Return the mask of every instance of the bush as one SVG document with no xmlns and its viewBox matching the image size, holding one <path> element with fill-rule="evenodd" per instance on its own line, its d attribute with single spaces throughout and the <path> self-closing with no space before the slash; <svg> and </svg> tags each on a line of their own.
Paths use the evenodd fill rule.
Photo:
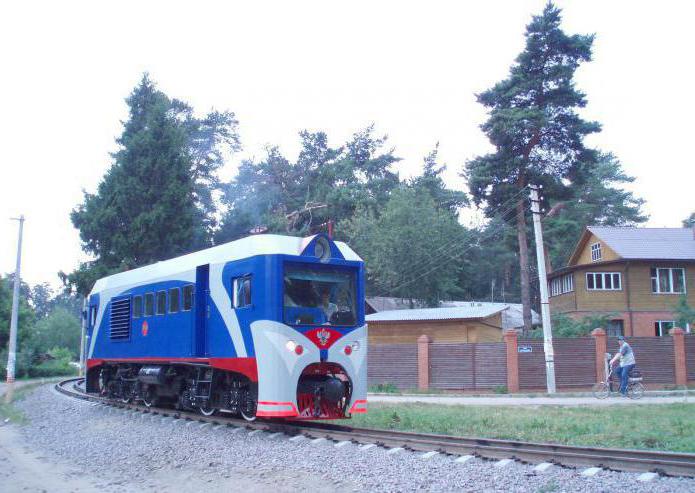
<svg viewBox="0 0 695 493">
<path fill-rule="evenodd" d="M 583 337 L 589 336 L 592 330 L 600 327 L 606 329 L 611 319 L 615 318 L 616 314 L 591 314 L 584 317 L 580 320 L 575 319 L 563 313 L 559 313 L 552 316 L 552 329 L 553 337 L 564 337 L 568 338 Z M 542 328 L 537 328 L 530 332 L 529 338 L 539 339 L 543 338 L 543 332 Z"/>
<path fill-rule="evenodd" d="M 399 389 L 394 384 L 390 383 L 381 383 L 370 386 L 370 392 L 377 393 L 398 393 Z"/>
<path fill-rule="evenodd" d="M 492 389 L 495 394 L 508 394 L 508 390 L 507 386 L 503 385 L 497 385 Z"/>
<path fill-rule="evenodd" d="M 51 358 L 30 368 L 29 372 L 31 377 L 48 377 L 74 374 L 76 370 L 70 363 L 72 359 L 71 351 L 66 348 L 54 348 L 47 353 Z"/>
</svg>

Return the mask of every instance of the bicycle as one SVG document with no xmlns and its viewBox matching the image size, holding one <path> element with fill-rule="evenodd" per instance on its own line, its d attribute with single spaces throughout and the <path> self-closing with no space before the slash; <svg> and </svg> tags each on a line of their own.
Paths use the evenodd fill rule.
<svg viewBox="0 0 695 493">
<path fill-rule="evenodd" d="M 645 389 L 642 383 L 643 378 L 640 372 L 634 367 L 628 376 L 627 397 L 631 399 L 639 399 L 643 396 Z M 604 399 L 617 392 L 613 390 L 613 383 L 612 379 L 614 372 L 614 368 L 610 367 L 605 381 L 594 384 L 592 391 L 594 397 L 598 399 Z M 620 386 L 619 381 L 617 384 L 618 390 Z"/>
</svg>

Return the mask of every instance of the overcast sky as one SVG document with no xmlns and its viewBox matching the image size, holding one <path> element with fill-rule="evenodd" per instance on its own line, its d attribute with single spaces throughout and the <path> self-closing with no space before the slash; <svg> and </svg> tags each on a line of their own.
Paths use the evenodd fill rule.
<svg viewBox="0 0 695 493">
<path fill-rule="evenodd" d="M 78 234 L 69 221 L 69 211 L 82 200 L 82 190 L 94 191 L 107 168 L 127 110 L 124 100 L 146 70 L 166 94 L 189 102 L 201 113 L 213 108 L 234 110 L 238 118 L 244 151 L 233 158 L 222 171 L 225 178 L 233 176 L 240 158 L 261 155 L 266 144 L 277 144 L 290 157 L 296 156 L 300 129 L 325 130 L 335 146 L 372 121 L 405 160 L 399 164 L 402 177 L 419 172 L 423 157 L 439 140 L 441 157 L 448 165 L 447 182 L 464 190 L 465 184 L 457 174 L 468 159 L 491 150 L 479 127 L 487 115 L 473 96 L 506 76 L 511 63 L 524 46 L 523 31 L 532 14 L 541 12 L 545 0 L 418 2 L 331 2 L 275 2 L 112 2 L 109 8 L 102 2 L 3 2 L 0 11 L 0 96 L 3 100 L 0 127 L 0 272 L 14 272 L 17 225 L 8 217 L 26 214 L 22 272 L 25 281 L 58 283 L 56 271 L 73 269 L 82 258 Z M 616 154 L 627 172 L 638 179 L 630 189 L 646 200 L 650 226 L 677 226 L 695 207 L 693 52 L 692 25 L 695 3 L 682 1 L 558 1 L 564 12 L 563 28 L 569 33 L 596 33 L 593 62 L 584 65 L 577 74 L 577 86 L 587 94 L 589 103 L 582 115 L 602 122 L 603 132 L 589 139 L 588 144 Z"/>
</svg>

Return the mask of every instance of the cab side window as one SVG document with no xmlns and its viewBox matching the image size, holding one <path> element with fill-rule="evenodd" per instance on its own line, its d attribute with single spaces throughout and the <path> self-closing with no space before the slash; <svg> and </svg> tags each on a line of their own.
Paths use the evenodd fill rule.
<svg viewBox="0 0 695 493">
<path fill-rule="evenodd" d="M 133 303 L 132 316 L 135 320 L 135 318 L 139 318 L 142 316 L 143 306 L 143 301 L 142 296 L 134 296 L 133 299 Z"/>
<path fill-rule="evenodd" d="M 182 311 L 191 311 L 193 304 L 194 285 L 187 285 L 183 287 L 183 296 Z"/>
<path fill-rule="evenodd" d="M 251 306 L 251 299 L 252 277 L 249 275 L 245 276 L 234 278 L 232 282 L 233 302 L 233 308 L 242 308 Z"/>
<path fill-rule="evenodd" d="M 152 293 L 146 293 L 144 296 L 144 312 L 145 316 L 152 316 L 154 313 L 154 294 Z"/>
<path fill-rule="evenodd" d="M 169 291 L 169 313 L 175 313 L 179 312 L 180 308 L 180 292 L 179 288 L 171 288 Z"/>
<path fill-rule="evenodd" d="M 159 291 L 157 294 L 157 305 L 156 314 L 159 315 L 164 315 L 166 312 L 166 301 L 167 297 L 166 295 L 166 291 Z"/>
</svg>

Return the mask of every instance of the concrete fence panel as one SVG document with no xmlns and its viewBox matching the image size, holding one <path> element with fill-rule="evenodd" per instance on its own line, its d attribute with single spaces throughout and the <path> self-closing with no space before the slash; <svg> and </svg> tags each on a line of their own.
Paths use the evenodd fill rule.
<svg viewBox="0 0 695 493">
<path fill-rule="evenodd" d="M 686 369 L 687 381 L 695 381 L 695 335 L 689 334 L 684 337 L 685 343 L 685 351 Z"/>
<path fill-rule="evenodd" d="M 382 384 L 388 383 L 396 385 L 400 389 L 415 389 L 418 385 L 418 365 L 417 344 L 390 344 L 386 345 L 373 345 L 369 347 L 368 356 L 368 381 L 369 385 Z"/>
<path fill-rule="evenodd" d="M 637 366 L 641 372 L 644 379 L 644 384 L 675 384 L 675 361 L 672 337 L 627 337 L 626 340 L 633 350 L 635 357 Z M 613 356 L 618 351 L 619 347 L 617 338 L 608 338 L 607 347 L 608 352 Z"/>
<path fill-rule="evenodd" d="M 554 342 L 554 356 L 556 379 L 556 386 L 560 389 L 591 387 L 596 381 L 595 348 L 596 345 L 594 339 L 590 337 L 571 339 L 567 338 L 557 339 Z"/>
</svg>

